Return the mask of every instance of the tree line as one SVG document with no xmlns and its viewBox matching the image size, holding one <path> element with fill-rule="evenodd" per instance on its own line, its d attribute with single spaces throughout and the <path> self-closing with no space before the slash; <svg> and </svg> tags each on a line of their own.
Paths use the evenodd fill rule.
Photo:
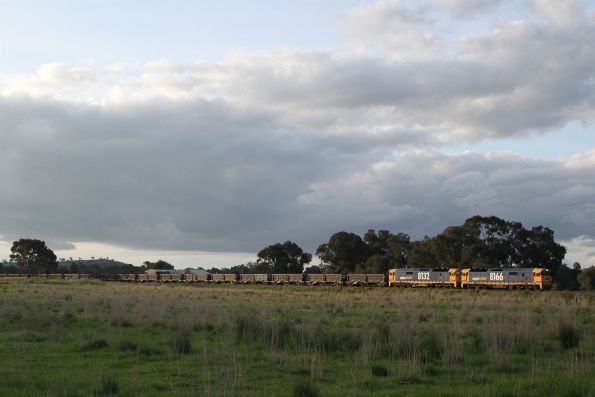
<svg viewBox="0 0 595 397">
<path fill-rule="evenodd" d="M 551 270 L 557 285 L 562 288 L 578 289 L 579 283 L 586 288 L 595 280 L 595 269 L 581 270 L 580 264 L 575 263 L 571 269 L 562 262 L 566 253 L 565 247 L 555 241 L 553 230 L 542 225 L 527 229 L 519 222 L 507 221 L 494 216 L 484 217 L 478 215 L 469 218 L 461 225 L 447 227 L 440 233 L 433 237 L 426 236 L 418 240 L 412 240 L 407 233 L 370 229 L 362 236 L 344 231 L 334 233 L 328 241 L 317 246 L 316 254 L 320 259 L 320 264 L 306 267 L 312 261 L 312 254 L 306 252 L 297 244 L 291 241 L 269 245 L 258 252 L 256 261 L 223 269 L 215 268 L 207 270 L 212 273 L 321 273 L 385 273 L 392 267 L 465 267 L 475 268 L 498 267 L 543 267 Z M 30 239 L 21 239 L 14 242 L 11 251 L 11 266 L 16 265 L 20 271 L 27 274 L 48 273 L 57 271 L 56 257 L 43 241 Z M 127 272 L 141 272 L 147 269 L 173 269 L 173 265 L 160 260 L 155 262 L 145 261 L 141 267 L 126 265 L 126 269 L 115 269 Z M 74 272 L 83 270 L 77 267 Z"/>
<path fill-rule="evenodd" d="M 543 267 L 551 270 L 558 287 L 577 290 L 579 285 L 580 264 L 576 263 L 570 268 L 562 263 L 567 249 L 555 241 L 553 229 L 542 226 L 526 228 L 519 222 L 503 220 L 495 216 L 484 217 L 477 215 L 465 220 L 462 225 L 448 227 L 434 237 L 425 236 L 420 240 L 412 240 L 408 233 L 369 229 L 363 236 L 350 232 L 343 231 L 332 234 L 328 241 L 318 246 L 315 253 L 321 260 L 320 264 L 305 268 L 306 273 L 386 273 L 389 268 L 418 267 L 461 267 L 478 268 L 501 267 Z M 250 273 L 301 273 L 312 257 L 293 242 L 289 241 L 266 247 L 258 253 L 256 261 L 224 269 L 211 269 L 212 272 Z"/>
</svg>

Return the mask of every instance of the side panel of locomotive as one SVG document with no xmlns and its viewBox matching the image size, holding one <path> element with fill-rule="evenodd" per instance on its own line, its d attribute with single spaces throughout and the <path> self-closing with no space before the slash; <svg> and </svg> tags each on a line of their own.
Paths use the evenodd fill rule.
<svg viewBox="0 0 595 397">
<path fill-rule="evenodd" d="M 548 279 L 547 272 L 540 268 L 492 268 L 488 269 L 463 269 L 461 282 L 462 288 L 506 288 L 510 289 L 521 288 L 532 288 L 545 289 L 551 287 L 551 277 Z"/>
<path fill-rule="evenodd" d="M 401 286 L 412 287 L 419 286 L 452 287 L 456 287 L 455 283 L 452 282 L 449 273 L 449 269 L 416 268 L 404 268 L 400 269 L 391 269 L 389 272 L 389 286 Z"/>
</svg>

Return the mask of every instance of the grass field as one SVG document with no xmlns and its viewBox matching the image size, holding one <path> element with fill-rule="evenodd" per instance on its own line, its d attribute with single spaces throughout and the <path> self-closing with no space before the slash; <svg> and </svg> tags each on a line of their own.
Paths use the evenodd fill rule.
<svg viewBox="0 0 595 397">
<path fill-rule="evenodd" d="M 499 291 L 465 291 L 412 289 L 212 285 L 160 285 L 24 279 L 0 279 L 0 396 L 152 396 L 163 395 L 190 396 L 528 396 L 595 396 L 595 293 Z"/>
</svg>

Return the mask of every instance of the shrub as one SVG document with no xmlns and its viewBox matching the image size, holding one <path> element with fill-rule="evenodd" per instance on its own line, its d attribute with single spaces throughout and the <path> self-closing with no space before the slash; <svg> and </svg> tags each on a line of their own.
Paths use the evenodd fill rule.
<svg viewBox="0 0 595 397">
<path fill-rule="evenodd" d="M 383 366 L 379 365 L 374 365 L 373 367 L 372 365 L 371 371 L 373 376 L 381 377 L 385 377 L 389 375 L 389 372 L 387 368 Z"/>
<path fill-rule="evenodd" d="M 422 334 L 419 344 L 419 349 L 423 359 L 426 362 L 430 362 L 438 360 L 442 357 L 443 349 L 441 342 L 437 334 L 433 333 Z"/>
<path fill-rule="evenodd" d="M 95 339 L 81 346 L 81 351 L 91 351 L 109 347 L 109 345 L 107 341 L 103 339 Z"/>
<path fill-rule="evenodd" d="M 319 393 L 315 386 L 309 383 L 297 383 L 294 388 L 294 396 L 297 397 L 315 397 L 319 396 Z"/>
<path fill-rule="evenodd" d="M 108 375 L 104 375 L 101 379 L 101 383 L 99 387 L 95 389 L 93 395 L 97 396 L 118 394 L 119 386 L 117 380 Z"/>
<path fill-rule="evenodd" d="M 130 341 L 124 340 L 120 342 L 119 346 L 119 350 L 124 351 L 137 351 L 138 349 L 138 345 L 135 343 Z"/>
<path fill-rule="evenodd" d="M 559 337 L 562 347 L 566 349 L 570 349 L 578 346 L 580 338 L 580 336 L 578 332 L 572 325 L 568 324 L 561 324 L 559 328 Z"/>
<path fill-rule="evenodd" d="M 182 330 L 176 333 L 172 338 L 170 343 L 172 351 L 177 354 L 190 354 L 192 351 L 192 346 L 189 332 Z"/>
</svg>

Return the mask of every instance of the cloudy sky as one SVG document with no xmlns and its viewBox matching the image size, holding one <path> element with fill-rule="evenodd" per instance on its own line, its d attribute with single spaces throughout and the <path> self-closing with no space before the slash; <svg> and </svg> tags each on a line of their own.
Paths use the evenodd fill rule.
<svg viewBox="0 0 595 397">
<path fill-rule="evenodd" d="M 476 214 L 520 221 L 526 226 L 547 225 L 568 248 L 567 261 L 595 265 L 595 2 L 551 0 L 536 1 L 488 0 L 358 1 L 354 0 L 256 1 L 103 1 L 0 1 L 0 259 L 8 258 L 11 241 L 20 237 L 41 238 L 62 257 L 111 257 L 135 264 L 162 257 L 180 267 L 195 265 L 233 265 L 255 259 L 255 252 L 271 243 L 293 240 L 311 252 L 335 231 L 346 230 L 361 234 L 370 228 L 407 232 L 414 238 L 433 235 Z"/>
</svg>

